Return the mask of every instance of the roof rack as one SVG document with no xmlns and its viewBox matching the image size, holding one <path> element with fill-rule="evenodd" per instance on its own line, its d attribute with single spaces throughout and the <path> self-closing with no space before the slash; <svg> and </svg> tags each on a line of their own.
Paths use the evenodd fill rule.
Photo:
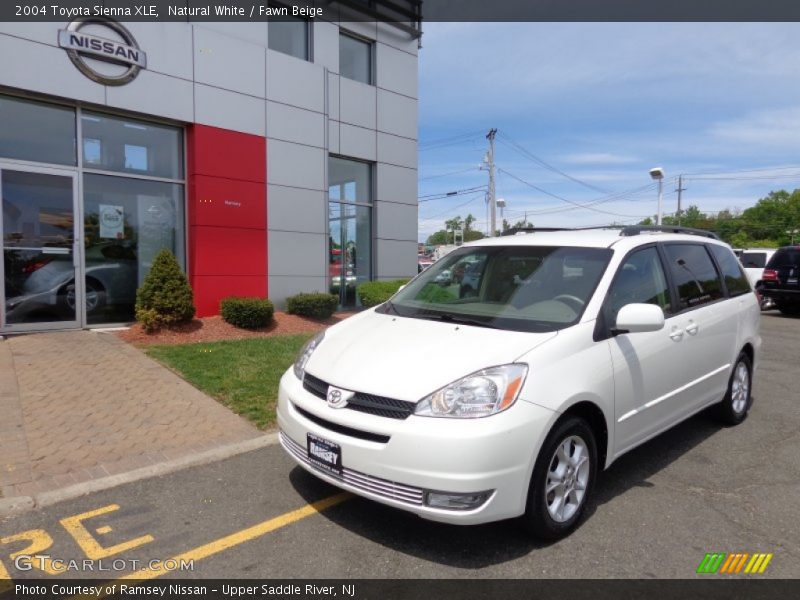
<svg viewBox="0 0 800 600">
<path fill-rule="evenodd" d="M 717 234 L 711 231 L 693 228 L 678 226 L 668 226 L 660 225 L 653 226 L 636 225 L 623 227 L 619 236 L 634 236 L 646 232 L 654 232 L 679 233 L 700 236 L 718 240 L 720 239 Z"/>
<path fill-rule="evenodd" d="M 569 231 L 573 230 L 572 228 L 560 227 L 514 227 L 502 232 L 500 236 L 506 236 L 515 235 L 519 233 L 551 232 L 562 231 Z"/>
</svg>

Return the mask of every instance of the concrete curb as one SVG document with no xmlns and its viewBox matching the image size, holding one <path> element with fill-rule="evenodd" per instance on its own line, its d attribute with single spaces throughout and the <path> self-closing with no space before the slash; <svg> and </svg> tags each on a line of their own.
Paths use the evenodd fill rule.
<svg viewBox="0 0 800 600">
<path fill-rule="evenodd" d="M 9 516 L 48 506 L 92 493 L 109 489 L 117 486 L 167 474 L 187 468 L 219 461 L 278 443 L 278 433 L 269 433 L 252 439 L 216 448 L 196 454 L 101 478 L 51 491 L 43 492 L 30 496 L 20 496 L 8 498 L 0 498 L 0 517 Z"/>
</svg>

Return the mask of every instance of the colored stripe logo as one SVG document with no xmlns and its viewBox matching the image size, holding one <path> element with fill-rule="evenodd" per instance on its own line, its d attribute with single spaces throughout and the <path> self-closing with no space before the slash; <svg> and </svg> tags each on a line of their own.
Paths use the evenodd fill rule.
<svg viewBox="0 0 800 600">
<path fill-rule="evenodd" d="M 699 574 L 763 574 L 772 558 L 774 553 L 743 553 L 706 553 L 696 571 Z"/>
</svg>

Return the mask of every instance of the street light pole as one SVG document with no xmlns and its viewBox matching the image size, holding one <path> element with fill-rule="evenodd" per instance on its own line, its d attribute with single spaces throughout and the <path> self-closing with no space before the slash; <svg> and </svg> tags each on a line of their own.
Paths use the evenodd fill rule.
<svg viewBox="0 0 800 600">
<path fill-rule="evenodd" d="M 656 223 L 657 227 L 662 225 L 662 212 L 664 171 L 661 167 L 657 167 L 650 170 L 650 174 L 651 178 L 658 181 L 658 202 Z"/>
<path fill-rule="evenodd" d="M 488 132 L 486 137 L 489 142 L 489 148 L 487 154 L 489 177 L 488 197 L 490 213 L 490 226 L 489 237 L 494 237 L 496 234 L 496 207 L 495 184 L 494 142 L 497 131 L 495 127 Z"/>
</svg>

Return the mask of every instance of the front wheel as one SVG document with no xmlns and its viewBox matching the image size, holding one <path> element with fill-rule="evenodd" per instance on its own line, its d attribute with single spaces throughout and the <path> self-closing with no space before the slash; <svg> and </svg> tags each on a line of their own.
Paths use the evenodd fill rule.
<svg viewBox="0 0 800 600">
<path fill-rule="evenodd" d="M 556 425 L 543 444 L 532 475 L 523 522 L 527 530 L 541 540 L 554 541 L 567 536 L 576 528 L 583 514 L 594 483 L 597 470 L 597 451 L 595 437 L 589 425 L 581 418 L 569 417 Z"/>
<path fill-rule="evenodd" d="M 720 420 L 729 425 L 737 425 L 745 419 L 752 403 L 752 363 L 748 355 L 742 351 L 738 357 L 729 381 L 727 392 L 723 399 L 717 406 L 717 413 Z"/>
</svg>

